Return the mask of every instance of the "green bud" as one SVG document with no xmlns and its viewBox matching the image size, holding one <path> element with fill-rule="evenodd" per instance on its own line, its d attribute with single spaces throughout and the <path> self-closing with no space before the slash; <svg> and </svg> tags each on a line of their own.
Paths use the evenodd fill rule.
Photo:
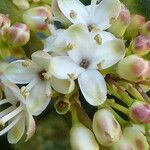
<svg viewBox="0 0 150 150">
<path fill-rule="evenodd" d="M 36 31 L 44 31 L 48 29 L 48 25 L 52 17 L 52 15 L 50 11 L 49 11 L 47 7 L 35 7 L 33 8 L 32 8 L 26 11 L 25 12 L 23 15 L 23 21 L 28 25 L 31 30 Z M 46 21 L 49 20 L 49 22 Z"/>
<path fill-rule="evenodd" d="M 145 55 L 150 52 L 150 37 L 146 36 L 143 36 L 141 35 L 137 37 L 131 42 L 130 48 L 134 53 L 141 56 Z"/>
<path fill-rule="evenodd" d="M 121 6 L 121 10 L 119 15 L 117 19 L 111 26 L 108 30 L 112 33 L 118 37 L 123 37 L 124 33 L 125 33 L 126 29 L 128 26 L 130 22 L 130 13 L 129 11 L 123 3 Z"/>
<path fill-rule="evenodd" d="M 9 29 L 7 33 L 7 39 L 9 43 L 10 43 L 15 47 L 22 46 L 24 45 L 29 41 L 30 37 L 30 32 L 28 26 L 25 24 L 20 23 L 16 23 L 12 25 Z"/>
<path fill-rule="evenodd" d="M 28 9 L 30 6 L 29 2 L 27 1 L 29 0 L 12 0 L 13 2 L 18 8 L 23 9 Z"/>
<path fill-rule="evenodd" d="M 150 36 L 150 21 L 149 21 L 145 23 L 142 27 L 140 32 L 141 34 L 146 36 Z"/>
<path fill-rule="evenodd" d="M 65 99 L 60 99 L 56 101 L 54 106 L 56 110 L 57 113 L 60 114 L 66 114 L 70 109 L 71 104 L 70 104 L 69 100 L 68 100 L 64 98 Z"/>
<path fill-rule="evenodd" d="M 150 62 L 147 61 L 142 58 L 139 57 L 135 55 L 131 55 L 129 56 L 128 56 L 124 58 L 118 63 L 117 72 L 121 78 L 131 81 L 139 82 L 137 81 L 139 81 L 148 79 L 150 76 Z"/>
<path fill-rule="evenodd" d="M 70 141 L 72 149 L 73 150 L 99 150 L 99 147 L 91 130 L 90 130 L 80 123 L 76 123 L 76 125 L 75 123 L 71 129 L 70 134 Z"/>
<path fill-rule="evenodd" d="M 126 30 L 125 35 L 125 39 L 131 39 L 135 38 L 138 34 L 141 28 L 145 22 L 145 18 L 143 16 L 137 15 L 133 15 L 131 18 L 130 23 L 127 29 Z"/>
<path fill-rule="evenodd" d="M 135 127 L 126 127 L 125 129 L 124 127 L 123 133 L 124 137 L 134 146 L 135 150 L 149 150 L 149 146 L 147 142 L 147 139 L 146 138 L 140 130 Z"/>
<path fill-rule="evenodd" d="M 109 146 L 118 141 L 121 137 L 122 133 L 121 128 L 118 122 L 115 118 L 111 112 L 106 109 L 102 109 L 98 111 L 97 111 L 94 116 L 93 121 L 93 130 L 99 143 L 105 146 Z"/>
</svg>

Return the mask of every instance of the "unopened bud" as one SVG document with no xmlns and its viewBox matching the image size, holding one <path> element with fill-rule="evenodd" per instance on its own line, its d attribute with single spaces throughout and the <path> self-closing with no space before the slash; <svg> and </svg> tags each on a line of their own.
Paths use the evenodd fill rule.
<svg viewBox="0 0 150 150">
<path fill-rule="evenodd" d="M 142 26 L 140 34 L 141 33 L 143 35 L 150 36 L 150 21 L 147 22 Z"/>
<path fill-rule="evenodd" d="M 4 14 L 0 14 L 0 37 L 4 36 L 7 32 L 7 30 L 10 26 L 11 22 L 10 24 L 10 19 L 5 15 Z"/>
<path fill-rule="evenodd" d="M 69 100 L 68 100 L 64 98 L 65 99 L 60 99 L 56 101 L 54 106 L 56 110 L 57 113 L 60 114 L 66 114 L 70 109 L 71 104 L 70 104 Z"/>
<path fill-rule="evenodd" d="M 8 42 L 9 42 L 14 46 L 16 47 L 25 45 L 29 40 L 30 38 L 30 32 L 28 26 L 24 24 L 20 23 L 16 23 L 10 27 L 7 34 Z"/>
<path fill-rule="evenodd" d="M 134 102 L 131 106 L 129 110 L 129 115 L 132 120 L 138 123 L 150 123 L 150 104 L 143 102 L 138 101 Z"/>
<path fill-rule="evenodd" d="M 121 78 L 131 81 L 133 81 L 137 82 L 143 80 L 144 80 L 150 77 L 150 62 L 147 61 L 142 58 L 139 57 L 135 55 L 132 55 L 128 56 L 124 58 L 120 61 L 118 65 L 117 72 Z"/>
<path fill-rule="evenodd" d="M 28 9 L 30 6 L 29 2 L 27 1 L 29 0 L 12 0 L 13 2 L 18 8 L 23 9 Z"/>
<path fill-rule="evenodd" d="M 97 111 L 94 116 L 93 121 L 93 130 L 99 143 L 105 146 L 109 146 L 113 144 L 113 143 L 118 141 L 121 137 L 122 133 L 121 128 L 119 124 L 111 112 L 106 109 L 102 109 L 98 111 Z"/>
<path fill-rule="evenodd" d="M 150 37 L 147 36 L 143 36 L 141 35 L 137 37 L 136 36 L 135 40 L 132 41 L 130 47 L 132 51 L 136 54 L 141 56 L 146 55 L 149 51 L 150 53 Z"/>
<path fill-rule="evenodd" d="M 126 139 L 122 136 L 122 138 L 117 142 L 112 145 L 110 149 L 113 150 L 135 150 L 134 146 L 131 144 L 133 143 L 131 143 Z"/>
<path fill-rule="evenodd" d="M 75 123 L 77 124 L 74 124 L 70 132 L 70 141 L 72 149 L 73 150 L 99 150 L 99 148 L 94 136 L 91 130 L 90 130 L 80 123 Z"/>
<path fill-rule="evenodd" d="M 149 148 L 149 146 L 147 140 L 145 136 L 140 130 L 135 127 L 126 127 L 125 129 L 124 127 L 123 133 L 124 137 L 134 146 L 135 150 L 148 150 Z"/>
<path fill-rule="evenodd" d="M 135 15 L 131 17 L 131 20 L 129 25 L 127 29 L 126 30 L 125 35 L 125 39 L 131 39 L 135 38 L 138 34 L 141 28 L 145 22 L 145 18 L 143 16 L 137 15 Z"/>
<path fill-rule="evenodd" d="M 119 15 L 117 19 L 111 26 L 108 30 L 112 33 L 118 37 L 122 37 L 124 34 L 126 30 L 126 29 L 128 26 L 130 22 L 130 13 L 129 11 L 123 3 L 121 6 L 121 10 Z"/>
<path fill-rule="evenodd" d="M 36 31 L 43 31 L 48 29 L 48 25 L 47 20 L 52 18 L 52 15 L 50 11 L 45 7 L 35 7 L 33 8 L 32 8 L 26 11 L 25 12 L 23 15 L 23 21 L 28 25 L 31 30 Z"/>
</svg>

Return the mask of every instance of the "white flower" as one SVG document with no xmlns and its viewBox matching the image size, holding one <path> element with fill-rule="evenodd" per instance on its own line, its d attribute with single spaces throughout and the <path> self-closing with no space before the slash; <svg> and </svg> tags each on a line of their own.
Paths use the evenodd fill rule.
<svg viewBox="0 0 150 150">
<path fill-rule="evenodd" d="M 60 20 L 61 22 L 62 20 L 62 15 L 60 12 L 64 13 L 63 14 L 71 23 L 76 24 L 81 23 L 88 26 L 89 28 L 89 30 L 91 30 L 95 28 L 99 28 L 100 30 L 104 30 L 108 29 L 111 25 L 112 21 L 114 21 L 119 15 L 121 8 L 121 4 L 119 0 L 93 0 L 91 1 L 91 5 L 87 6 L 84 6 L 79 0 L 53 0 L 52 5 L 54 16 Z M 64 24 L 64 21 L 63 22 Z M 66 24 L 66 21 L 65 22 Z"/>
<path fill-rule="evenodd" d="M 28 98 L 26 98 L 27 103 L 29 102 L 28 106 L 31 111 L 32 109 L 34 115 L 38 115 L 46 108 L 50 101 L 52 95 L 52 91 L 51 86 L 57 91 L 61 93 L 66 94 L 71 93 L 74 88 L 74 81 L 69 79 L 63 80 L 58 79 L 54 76 L 53 75 L 51 64 L 51 57 L 48 53 L 41 51 L 39 51 L 32 54 L 32 60 L 18 60 L 11 63 L 9 65 L 5 71 L 5 75 L 8 80 L 14 83 L 19 84 L 25 84 L 30 83 L 26 86 L 21 87 L 21 93 Z"/>
<path fill-rule="evenodd" d="M 7 138 L 8 138 L 9 143 L 17 143 L 21 138 L 26 131 L 27 138 L 26 136 L 26 141 L 34 134 L 35 130 L 35 122 L 32 116 L 32 111 L 29 111 L 28 108 L 26 101 L 26 99 L 20 94 L 20 90 L 16 85 L 11 83 L 7 81 L 7 83 L 5 83 L 5 90 L 4 88 L 6 99 L 0 100 L 0 106 L 4 104 L 9 103 L 11 104 L 11 106 L 0 112 L 0 125 L 2 125 L 4 126 L 7 122 L 7 126 L 3 128 L 0 132 L 0 136 L 8 132 Z"/>
<path fill-rule="evenodd" d="M 79 25 L 73 25 L 69 27 L 70 28 L 61 34 L 61 35 L 54 45 L 60 47 L 61 43 L 65 43 L 64 44 L 69 42 L 71 44 L 75 46 L 70 50 L 66 51 L 66 56 L 59 56 L 53 57 L 52 61 L 53 73 L 57 78 L 63 79 L 74 78 L 78 78 L 79 85 L 82 92 L 84 96 L 88 103 L 92 105 L 99 105 L 103 103 L 106 99 L 106 97 L 107 91 L 105 82 L 103 76 L 97 70 L 105 69 L 115 64 L 121 59 L 124 57 L 125 53 L 125 49 L 124 42 L 121 40 L 115 38 L 114 36 L 107 32 L 103 31 L 101 32 L 93 38 L 93 34 L 90 33 L 86 27 L 86 26 L 78 24 Z M 63 46 L 60 48 L 61 50 L 65 47 Z"/>
</svg>

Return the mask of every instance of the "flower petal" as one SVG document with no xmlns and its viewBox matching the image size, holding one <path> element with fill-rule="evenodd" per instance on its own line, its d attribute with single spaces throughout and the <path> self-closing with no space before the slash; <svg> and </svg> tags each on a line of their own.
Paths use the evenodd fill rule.
<svg viewBox="0 0 150 150">
<path fill-rule="evenodd" d="M 7 79 L 14 83 L 20 84 L 24 84 L 29 83 L 32 79 L 36 77 L 37 67 L 33 62 L 28 66 L 26 67 L 22 65 L 25 60 L 19 60 L 15 61 L 9 64 L 5 71 L 5 75 Z"/>
<path fill-rule="evenodd" d="M 25 131 L 25 117 L 23 114 L 22 117 L 20 119 L 15 125 L 8 133 L 7 138 L 9 143 L 14 144 L 18 142 L 21 138 L 23 135 Z"/>
<path fill-rule="evenodd" d="M 69 79 L 64 80 L 53 77 L 51 79 L 51 85 L 56 91 L 60 93 L 65 94 L 71 93 L 74 89 L 75 85 L 75 82 L 73 80 Z"/>
<path fill-rule="evenodd" d="M 95 59 L 96 61 L 90 66 L 94 65 L 93 66 L 98 64 L 101 63 L 101 69 L 105 69 L 109 67 L 110 67 L 115 64 L 125 56 L 125 45 L 123 41 L 124 40 L 112 40 L 110 41 L 105 43 L 98 47 L 98 48 L 95 54 Z"/>
<path fill-rule="evenodd" d="M 52 60 L 52 64 L 51 62 L 53 69 L 53 75 L 58 78 L 61 79 L 69 79 L 69 73 L 70 75 L 73 74 L 76 76 L 77 76 L 85 69 L 83 69 L 76 64 L 75 62 L 70 59 L 70 57 L 66 56 L 56 56 L 58 57 L 54 57 Z"/>
<path fill-rule="evenodd" d="M 42 81 L 39 80 L 36 84 L 30 91 L 30 93 L 26 100 L 26 104 L 29 110 L 32 114 L 36 116 L 42 113 L 42 111 L 44 111 L 47 106 L 48 105 L 50 101 L 50 97 L 48 97 L 46 91 L 47 93 L 47 89 L 46 85 L 47 86 L 46 82 Z M 50 90 L 49 92 L 51 92 Z"/>
<path fill-rule="evenodd" d="M 39 67 L 42 69 L 43 69 L 47 70 L 50 64 L 51 56 L 47 53 L 43 51 L 37 51 L 33 53 L 31 57 L 32 57 L 32 59 L 38 66 Z"/>
<path fill-rule="evenodd" d="M 26 134 L 27 136 L 25 141 L 27 141 L 32 137 L 35 132 L 36 126 L 35 121 L 31 114 L 28 112 L 26 114 L 26 118 L 27 132 Z"/>
<path fill-rule="evenodd" d="M 88 103 L 94 106 L 96 106 L 100 105 L 106 100 L 106 96 L 107 92 L 105 81 L 102 75 L 96 70 L 87 70 L 81 74 L 78 78 L 79 85 L 83 95 Z"/>
<path fill-rule="evenodd" d="M 121 4 L 119 0 L 102 0 L 95 10 L 95 15 L 94 19 L 95 23 L 99 25 L 100 29 L 100 30 L 104 30 L 109 28 L 111 26 L 110 21 L 113 17 L 114 18 L 116 19 L 119 15 L 121 8 Z"/>
<path fill-rule="evenodd" d="M 78 0 L 58 0 L 58 5 L 60 9 L 67 19 L 68 19 L 73 23 L 81 23 L 85 24 L 87 23 L 87 19 L 89 15 L 88 16 L 88 12 L 85 6 Z M 75 14 L 75 18 L 74 15 L 72 18 L 71 16 L 71 12 L 74 12 Z"/>
</svg>

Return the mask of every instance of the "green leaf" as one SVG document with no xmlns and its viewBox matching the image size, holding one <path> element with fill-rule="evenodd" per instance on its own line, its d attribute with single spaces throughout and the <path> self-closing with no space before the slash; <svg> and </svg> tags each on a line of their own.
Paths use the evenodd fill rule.
<svg viewBox="0 0 150 150">
<path fill-rule="evenodd" d="M 0 13 L 7 14 L 9 15 L 9 19 L 10 17 L 12 22 L 17 22 L 22 20 L 22 11 L 17 8 L 12 2 L 12 0 L 0 0 Z"/>
</svg>

